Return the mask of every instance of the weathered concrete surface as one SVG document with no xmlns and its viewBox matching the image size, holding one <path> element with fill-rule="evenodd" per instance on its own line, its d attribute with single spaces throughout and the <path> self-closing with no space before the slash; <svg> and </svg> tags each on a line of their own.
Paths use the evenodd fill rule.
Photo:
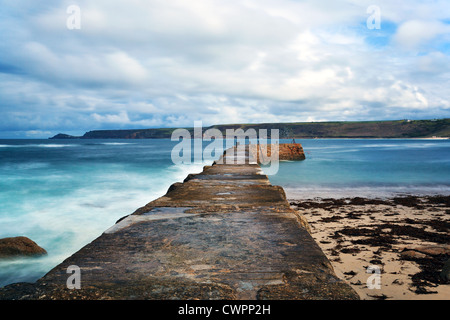
<svg viewBox="0 0 450 320">
<path fill-rule="evenodd" d="M 246 151 L 234 156 L 246 158 L 248 164 L 217 164 L 205 167 L 202 173 L 188 176 L 185 182 L 173 185 L 165 196 L 151 202 L 131 215 L 120 220 L 98 238 L 63 262 L 34 284 L 16 284 L 0 289 L 0 299 L 358 299 L 357 294 L 346 284 L 336 277 L 328 260 L 304 227 L 305 223 L 296 212 L 289 207 L 282 188 L 272 185 Z M 78 265 L 81 270 L 81 289 L 67 290 L 66 283 L 69 276 L 66 272 L 69 265 Z"/>
</svg>

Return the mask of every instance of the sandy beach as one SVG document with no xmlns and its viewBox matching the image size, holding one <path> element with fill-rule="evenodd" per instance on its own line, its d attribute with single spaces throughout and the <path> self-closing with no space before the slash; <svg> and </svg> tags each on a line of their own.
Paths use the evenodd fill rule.
<svg viewBox="0 0 450 320">
<path fill-rule="evenodd" d="M 358 198 L 289 200 L 291 206 L 299 211 L 308 221 L 312 235 L 329 259 L 337 275 L 351 285 L 363 300 L 385 299 L 390 300 L 427 300 L 450 300 L 450 284 L 441 274 L 445 263 L 450 257 L 450 196 L 403 196 L 387 199 Z M 379 289 L 375 286 L 379 278 Z M 379 277 L 375 272 L 379 270 Z"/>
</svg>

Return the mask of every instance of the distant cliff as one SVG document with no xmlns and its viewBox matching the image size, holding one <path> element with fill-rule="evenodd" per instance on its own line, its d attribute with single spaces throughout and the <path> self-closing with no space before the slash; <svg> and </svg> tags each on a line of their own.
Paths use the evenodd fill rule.
<svg viewBox="0 0 450 320">
<path fill-rule="evenodd" d="M 155 129 L 140 129 L 118 130 L 96 130 L 87 132 L 82 136 L 73 136 L 65 134 L 60 133 L 48 139 L 162 139 L 171 138 L 171 133 L 177 128 L 157 128 Z M 193 128 L 187 128 L 193 134 Z"/>
<path fill-rule="evenodd" d="M 441 137 L 450 137 L 450 118 L 445 119 L 433 120 L 408 120 L 386 121 L 344 122 L 319 122 L 285 123 L 243 124 L 217 125 L 202 129 L 205 130 L 212 128 L 219 129 L 225 137 L 226 129 L 242 129 L 245 131 L 251 128 L 257 131 L 260 129 L 268 129 L 268 134 L 270 134 L 270 129 L 279 129 L 279 138 L 412 138 Z M 90 131 L 79 137 L 72 136 L 61 133 L 49 139 L 158 139 L 171 138 L 171 133 L 176 128 L 158 128 L 154 129 L 105 130 L 98 130 Z M 193 135 L 193 128 L 187 128 Z"/>
<path fill-rule="evenodd" d="M 58 134 L 53 137 L 52 137 L 48 139 L 77 139 L 82 138 L 77 136 L 73 136 L 66 134 L 58 133 L 60 134 Z"/>
</svg>

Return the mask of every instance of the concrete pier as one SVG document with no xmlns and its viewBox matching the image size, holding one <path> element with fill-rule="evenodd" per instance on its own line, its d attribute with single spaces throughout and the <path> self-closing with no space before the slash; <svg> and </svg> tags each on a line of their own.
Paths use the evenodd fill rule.
<svg viewBox="0 0 450 320">
<path fill-rule="evenodd" d="M 241 152 L 233 152 L 233 160 L 245 158 L 245 164 L 229 164 L 225 156 L 224 163 L 205 167 L 202 173 L 188 176 L 184 182 L 172 185 L 166 195 L 155 200 L 119 221 L 96 239 L 74 254 L 33 284 L 13 284 L 0 289 L 0 299 L 280 299 L 359 299 L 351 287 L 336 277 L 329 261 L 308 232 L 306 223 L 299 213 L 290 208 L 282 188 L 271 184 L 247 149 Z M 72 265 L 80 267 L 81 289 L 67 289 L 67 280 L 71 274 L 66 271 Z"/>
</svg>

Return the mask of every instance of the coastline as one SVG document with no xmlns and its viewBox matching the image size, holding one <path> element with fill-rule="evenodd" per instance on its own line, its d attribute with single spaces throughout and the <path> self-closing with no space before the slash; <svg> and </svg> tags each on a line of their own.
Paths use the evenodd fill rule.
<svg viewBox="0 0 450 320">
<path fill-rule="evenodd" d="M 450 137 L 330 137 L 312 137 L 294 136 L 292 137 L 288 137 L 280 138 L 280 140 L 290 140 L 294 139 L 301 140 L 449 140 Z M 65 138 L 43 137 L 41 138 L 22 138 L 18 139 L 8 138 L 0 138 L 0 140 L 58 140 L 98 140 L 171 140 L 170 137 L 134 138 L 116 137 L 110 138 L 106 137 L 102 138 L 89 138 L 77 137 Z M 193 135 L 192 139 L 198 139 L 203 140 L 203 137 L 194 137 Z"/>
<path fill-rule="evenodd" d="M 330 137 L 310 138 L 295 138 L 298 139 L 348 139 L 350 140 L 355 139 L 355 140 L 359 139 L 364 140 L 446 140 L 450 139 L 450 137 L 444 136 L 432 136 L 412 137 L 360 137 L 354 136 L 356 137 Z"/>
<path fill-rule="evenodd" d="M 350 198 L 289 199 L 290 205 L 304 216 L 310 225 L 312 235 L 332 264 L 337 275 L 351 285 L 363 300 L 450 300 L 450 283 L 441 278 L 440 274 L 444 264 L 450 257 L 450 196 L 440 196 L 436 195 L 424 196 L 407 195 L 385 199 L 356 197 Z M 371 274 L 367 273 L 368 266 L 376 266 L 380 268 L 381 289 L 371 289 L 367 288 L 367 281 Z"/>
</svg>

